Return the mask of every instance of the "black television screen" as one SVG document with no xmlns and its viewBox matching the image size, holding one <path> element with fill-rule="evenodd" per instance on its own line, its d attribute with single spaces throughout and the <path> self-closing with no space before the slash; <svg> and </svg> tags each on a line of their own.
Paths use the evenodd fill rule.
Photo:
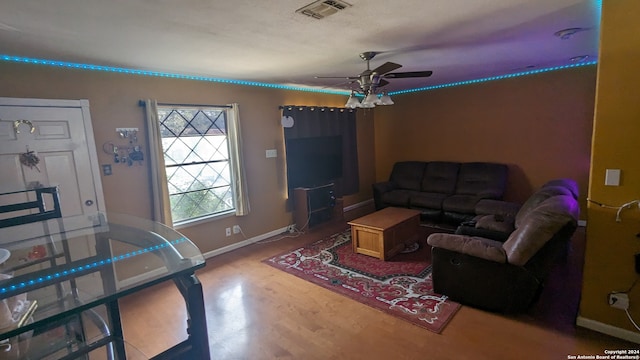
<svg viewBox="0 0 640 360">
<path fill-rule="evenodd" d="M 343 156 L 342 153 L 342 136 L 325 136 L 323 137 L 314 137 L 290 139 L 286 140 L 287 173 L 288 188 L 305 187 L 312 187 L 326 184 L 342 177 Z"/>
</svg>

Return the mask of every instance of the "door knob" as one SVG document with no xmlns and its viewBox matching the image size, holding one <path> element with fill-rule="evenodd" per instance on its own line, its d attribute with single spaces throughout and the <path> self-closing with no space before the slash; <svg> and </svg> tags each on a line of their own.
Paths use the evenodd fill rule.
<svg viewBox="0 0 640 360">
<path fill-rule="evenodd" d="M 90 206 L 93 205 L 94 202 L 91 200 L 86 200 L 85 203 L 86 206 Z"/>
</svg>

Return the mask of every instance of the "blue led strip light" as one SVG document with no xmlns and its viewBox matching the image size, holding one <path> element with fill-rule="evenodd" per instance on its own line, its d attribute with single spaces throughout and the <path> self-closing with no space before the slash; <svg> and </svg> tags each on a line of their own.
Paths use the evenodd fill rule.
<svg viewBox="0 0 640 360">
<path fill-rule="evenodd" d="M 571 68 L 597 64 L 597 61 L 591 61 L 582 63 L 567 65 L 553 67 L 522 72 L 477 79 L 444 84 L 411 89 L 389 92 L 388 95 L 395 95 L 399 94 L 423 91 L 444 88 L 471 84 L 517 77 L 536 74 L 540 73 Z"/>
<path fill-rule="evenodd" d="M 229 79 L 189 75 L 152 71 L 140 70 L 107 66 L 66 62 L 42 59 L 38 59 L 14 56 L 6 55 L 0 55 L 1 60 L 9 62 L 25 63 L 87 70 L 108 72 L 129 74 L 146 76 L 182 79 L 222 83 L 270 88 L 299 91 L 325 93 L 339 95 L 349 95 L 351 91 L 299 87 L 287 85 Z"/>
<path fill-rule="evenodd" d="M 22 290 L 41 283 L 55 279 L 65 277 L 72 274 L 80 274 L 84 272 L 93 271 L 99 267 L 114 263 L 140 255 L 158 250 L 187 241 L 186 237 L 170 241 L 169 241 L 169 242 L 126 253 L 106 259 L 87 264 L 41 277 L 22 282 L 18 284 L 0 288 L 0 294 Z"/>
<path fill-rule="evenodd" d="M 224 83 L 240 85 L 263 87 L 288 90 L 299 91 L 323 93 L 339 95 L 350 95 L 351 91 L 309 88 L 249 81 L 237 80 L 180 74 L 151 71 L 131 69 L 97 65 L 66 62 L 42 59 L 38 59 L 6 55 L 0 55 L 0 60 L 10 62 L 26 63 L 79 69 L 129 74 L 147 76 L 172 78 Z M 484 78 L 430 86 L 389 92 L 390 96 L 399 94 L 431 90 L 496 80 L 529 75 L 570 68 L 597 64 L 597 61 L 581 63 L 540 69 L 517 73 Z M 362 96 L 360 93 L 355 96 Z"/>
<path fill-rule="evenodd" d="M 601 14 L 602 8 L 602 6 L 603 0 L 594 0 L 594 4 L 596 9 L 598 10 L 598 14 Z"/>
</svg>

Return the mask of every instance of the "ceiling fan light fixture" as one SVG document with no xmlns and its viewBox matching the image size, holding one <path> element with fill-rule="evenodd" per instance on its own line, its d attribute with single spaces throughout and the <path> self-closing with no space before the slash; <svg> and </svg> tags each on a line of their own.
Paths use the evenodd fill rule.
<svg viewBox="0 0 640 360">
<path fill-rule="evenodd" d="M 355 93 L 356 92 L 352 91 L 349 97 L 347 103 L 346 101 L 345 107 L 353 109 L 356 108 L 361 107 L 361 104 L 357 97 L 356 98 Z"/>
<path fill-rule="evenodd" d="M 378 98 L 376 94 L 370 91 L 369 91 L 366 96 L 361 103 L 362 108 L 370 108 L 375 107 L 376 103 L 378 100 Z"/>
<path fill-rule="evenodd" d="M 382 92 L 382 96 L 379 98 L 377 103 L 375 104 L 378 105 L 393 105 L 394 103 L 394 102 L 391 98 L 386 92 Z"/>
<path fill-rule="evenodd" d="M 362 108 L 374 108 L 375 106 L 375 104 L 371 103 L 363 103 L 365 102 L 361 103 L 359 107 Z"/>
</svg>

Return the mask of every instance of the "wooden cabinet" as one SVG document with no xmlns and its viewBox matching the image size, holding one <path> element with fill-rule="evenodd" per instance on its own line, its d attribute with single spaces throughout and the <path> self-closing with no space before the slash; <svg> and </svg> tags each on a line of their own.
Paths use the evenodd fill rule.
<svg viewBox="0 0 640 360">
<path fill-rule="evenodd" d="M 334 191 L 334 184 L 326 184 L 328 185 L 306 188 L 295 188 L 293 193 L 294 199 L 294 221 L 298 230 L 305 230 L 319 224 L 336 219 L 342 218 L 342 200 L 336 199 Z"/>
</svg>

